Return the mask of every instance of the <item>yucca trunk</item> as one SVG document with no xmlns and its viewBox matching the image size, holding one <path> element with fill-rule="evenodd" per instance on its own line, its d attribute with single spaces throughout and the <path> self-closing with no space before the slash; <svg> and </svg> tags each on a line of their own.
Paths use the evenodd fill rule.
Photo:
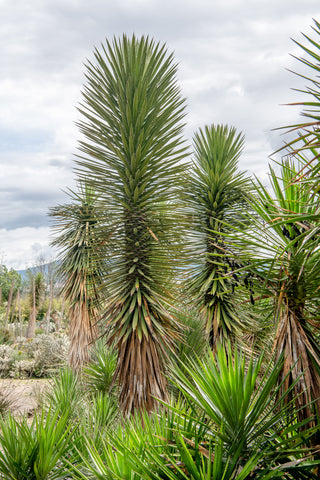
<svg viewBox="0 0 320 480">
<path fill-rule="evenodd" d="M 35 280 L 33 277 L 32 288 L 32 306 L 30 314 L 27 328 L 26 337 L 27 338 L 29 339 L 34 337 L 35 336 L 36 322 L 37 313 L 36 298 L 36 293 Z"/>
<path fill-rule="evenodd" d="M 97 322 L 99 319 L 98 299 L 99 297 L 95 289 L 90 284 L 87 278 L 89 276 L 86 267 L 68 279 L 64 289 L 65 295 L 71 300 L 68 311 L 69 325 L 69 335 L 70 343 L 68 356 L 69 364 L 75 371 L 79 370 L 90 361 L 90 346 L 94 343 L 98 336 L 98 331 Z M 85 265 L 88 269 L 89 264 Z"/>
<path fill-rule="evenodd" d="M 287 402 L 294 398 L 297 409 L 297 414 L 300 421 L 310 418 L 309 426 L 315 426 L 314 410 L 314 406 L 320 415 L 320 359 L 310 340 L 303 315 L 303 307 L 293 305 L 287 298 L 280 312 L 278 325 L 274 343 L 274 350 L 278 359 L 282 354 L 285 359 L 279 380 L 282 386 L 282 393 L 290 391 L 286 398 Z M 290 387 L 294 384 L 293 388 Z"/>
<path fill-rule="evenodd" d="M 96 329 L 92 323 L 93 317 L 86 307 L 85 301 L 74 304 L 69 310 L 69 332 L 70 344 L 68 358 L 70 366 L 75 370 L 78 370 L 90 360 L 90 345 L 96 340 L 97 334 Z"/>
<path fill-rule="evenodd" d="M 5 319 L 4 327 L 7 328 L 8 324 L 9 317 L 13 294 L 15 280 L 13 278 L 11 286 L 9 293 L 8 299 L 7 308 Z"/>
<path fill-rule="evenodd" d="M 26 338 L 31 339 L 29 338 L 34 338 L 36 329 L 36 320 L 38 311 L 36 307 L 34 306 L 33 306 L 30 313 L 28 323 L 26 335 Z"/>
<path fill-rule="evenodd" d="M 165 377 L 163 377 L 165 352 L 160 350 L 157 343 L 150 335 L 149 337 L 144 336 L 140 339 L 136 330 L 127 339 L 119 341 L 117 346 L 119 354 L 118 364 L 116 374 L 118 377 L 121 385 L 119 398 L 122 409 L 126 412 L 145 409 L 149 412 L 154 408 L 154 398 L 165 400 L 167 399 L 167 390 Z"/>
</svg>

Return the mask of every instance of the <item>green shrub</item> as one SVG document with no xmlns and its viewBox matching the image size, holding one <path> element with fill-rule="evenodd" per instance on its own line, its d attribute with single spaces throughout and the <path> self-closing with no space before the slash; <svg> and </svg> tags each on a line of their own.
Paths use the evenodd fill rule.
<svg viewBox="0 0 320 480">
<path fill-rule="evenodd" d="M 7 328 L 1 327 L 0 330 L 0 344 L 6 344 L 11 345 L 14 341 L 14 336 L 12 332 Z"/>
</svg>

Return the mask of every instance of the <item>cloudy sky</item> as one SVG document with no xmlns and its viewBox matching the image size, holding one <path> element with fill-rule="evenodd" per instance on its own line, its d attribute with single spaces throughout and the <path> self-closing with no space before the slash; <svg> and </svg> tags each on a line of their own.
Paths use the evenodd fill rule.
<svg viewBox="0 0 320 480">
<path fill-rule="evenodd" d="M 209 123 L 229 123 L 245 133 L 246 145 L 239 167 L 266 179 L 268 157 L 283 141 L 278 132 L 271 132 L 273 128 L 294 123 L 298 119 L 299 109 L 280 104 L 301 100 L 301 96 L 289 89 L 304 86 L 303 81 L 285 69 L 301 70 L 301 66 L 291 55 L 301 56 L 301 51 L 290 38 L 303 41 L 301 31 L 314 37 L 311 26 L 314 18 L 320 20 L 320 0 L 65 0 L 0 0 L 1 44 L 0 84 L 0 262 L 20 270 L 32 265 L 40 255 L 50 258 L 54 253 L 48 248 L 50 228 L 47 213 L 49 207 L 67 200 L 63 190 L 74 183 L 73 156 L 77 150 L 78 133 L 75 123 L 80 118 L 76 108 L 81 99 L 81 88 L 84 81 L 84 65 L 92 56 L 93 48 L 99 46 L 105 39 L 125 33 L 148 34 L 157 40 L 166 43 L 169 51 L 174 51 L 179 67 L 179 82 L 188 106 L 186 137 L 191 140 L 194 131 Z"/>
</svg>

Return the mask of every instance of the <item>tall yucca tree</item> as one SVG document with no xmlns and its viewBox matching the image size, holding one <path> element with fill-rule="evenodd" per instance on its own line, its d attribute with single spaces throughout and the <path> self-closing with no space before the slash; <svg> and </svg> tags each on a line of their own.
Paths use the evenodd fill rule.
<svg viewBox="0 0 320 480">
<path fill-rule="evenodd" d="M 311 423 L 315 407 L 320 414 L 320 349 L 317 334 L 319 319 L 319 288 L 320 266 L 319 236 L 314 234 L 314 227 L 319 218 L 316 214 L 319 199 L 302 180 L 294 182 L 301 165 L 284 158 L 278 175 L 270 166 L 271 189 L 267 188 L 258 181 L 256 185 L 256 194 L 251 201 L 257 216 L 252 217 L 252 229 L 245 233 L 240 228 L 234 237 L 234 244 L 243 249 L 242 258 L 250 260 L 250 267 L 254 277 L 260 280 L 255 287 L 260 289 L 261 298 L 268 297 L 275 300 L 272 306 L 276 330 L 274 344 L 274 350 L 277 357 L 284 356 L 285 360 L 281 374 L 282 388 L 291 392 L 289 396 L 294 397 L 299 411 L 297 415 L 301 418 L 310 418 Z M 315 404 L 310 405 L 311 399 Z M 289 385 L 294 385 L 292 390 Z"/>
<path fill-rule="evenodd" d="M 70 366 L 76 371 L 89 361 L 89 345 L 95 340 L 97 333 L 96 323 L 101 309 L 102 285 L 104 258 L 103 247 L 98 244 L 96 233 L 97 225 L 101 219 L 96 195 L 88 185 L 79 185 L 78 192 L 69 192 L 72 203 L 58 206 L 51 209 L 50 214 L 53 218 L 56 237 L 51 244 L 60 248 L 60 253 L 58 259 L 58 271 L 63 284 L 62 293 L 69 306 L 69 335 L 70 339 L 69 360 Z"/>
<path fill-rule="evenodd" d="M 200 310 L 205 317 L 210 340 L 211 347 L 216 349 L 216 344 L 242 331 L 248 319 L 244 311 L 239 305 L 239 299 L 234 291 L 238 284 L 237 274 L 233 273 L 234 268 L 241 267 L 237 263 L 235 252 L 226 247 L 223 236 L 224 231 L 244 220 L 244 213 L 248 207 L 246 196 L 250 189 L 250 179 L 238 170 L 238 161 L 244 145 L 244 136 L 234 128 L 224 125 L 212 125 L 199 130 L 194 137 L 194 161 L 193 168 L 190 173 L 185 197 L 187 206 L 190 210 L 192 221 L 191 230 L 193 242 L 192 251 L 199 252 L 196 259 L 192 254 L 191 259 L 193 265 L 188 281 L 188 290 L 195 298 Z M 227 221 L 230 227 L 225 227 Z"/>
<path fill-rule="evenodd" d="M 166 397 L 166 381 L 164 375 L 166 351 L 171 348 L 177 335 L 177 324 L 172 316 L 170 295 L 172 291 L 171 278 L 174 266 L 178 244 L 176 195 L 180 186 L 186 152 L 181 135 L 183 126 L 184 104 L 176 78 L 177 67 L 172 54 L 168 54 L 166 48 L 146 37 L 137 38 L 124 36 L 104 44 L 94 52 L 95 63 L 88 63 L 86 74 L 87 81 L 83 93 L 83 103 L 80 110 L 84 118 L 79 125 L 84 138 L 79 145 L 83 155 L 77 160 L 79 176 L 86 179 L 99 194 L 109 216 L 107 225 L 100 231 L 101 239 L 107 238 L 113 253 L 107 280 L 108 288 L 108 302 L 105 317 L 110 333 L 109 341 L 116 341 L 118 356 L 116 373 L 120 386 L 120 402 L 125 413 L 145 408 L 149 411 L 154 407 L 154 397 L 162 399 Z"/>
</svg>

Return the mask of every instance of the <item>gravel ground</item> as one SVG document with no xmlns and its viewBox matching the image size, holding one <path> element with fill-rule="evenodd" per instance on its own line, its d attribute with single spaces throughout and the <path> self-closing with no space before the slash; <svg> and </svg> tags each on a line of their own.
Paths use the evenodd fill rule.
<svg viewBox="0 0 320 480">
<path fill-rule="evenodd" d="M 41 402 L 41 395 L 50 382 L 46 379 L 0 379 L 0 394 L 12 400 L 12 411 L 16 414 L 26 414 L 32 416 L 34 412 L 39 406 Z"/>
</svg>

